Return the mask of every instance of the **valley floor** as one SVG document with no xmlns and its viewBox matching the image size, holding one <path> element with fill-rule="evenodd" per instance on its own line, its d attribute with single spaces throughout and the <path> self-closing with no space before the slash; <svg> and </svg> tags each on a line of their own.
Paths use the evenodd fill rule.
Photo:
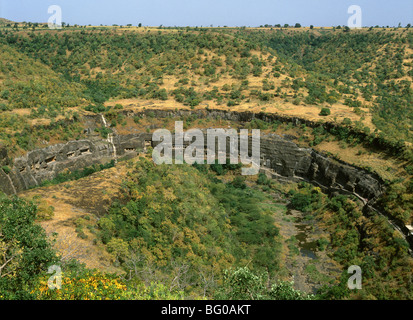
<svg viewBox="0 0 413 320">
<path fill-rule="evenodd" d="M 106 250 L 104 244 L 97 242 L 92 227 L 105 213 L 113 199 L 117 197 L 119 186 L 126 175 L 130 166 L 137 159 L 133 159 L 126 162 L 119 162 L 115 167 L 98 172 L 81 179 L 52 186 L 33 189 L 22 192 L 19 196 L 29 199 L 40 198 L 43 205 L 54 207 L 54 214 L 52 220 L 40 221 L 41 225 L 49 235 L 57 233 L 57 240 L 55 245 L 65 259 L 75 258 L 89 268 L 95 268 L 105 272 L 122 273 L 120 269 L 113 264 L 114 259 Z M 279 275 L 283 280 L 294 281 L 294 289 L 310 293 L 315 293 L 316 289 L 332 280 L 337 279 L 340 274 L 340 266 L 330 258 L 327 251 L 319 251 L 316 240 L 327 237 L 318 226 L 316 220 L 306 219 L 302 212 L 288 209 L 288 202 L 278 193 L 271 193 L 267 204 L 274 215 L 275 224 L 279 228 L 282 241 L 282 249 Z"/>
</svg>

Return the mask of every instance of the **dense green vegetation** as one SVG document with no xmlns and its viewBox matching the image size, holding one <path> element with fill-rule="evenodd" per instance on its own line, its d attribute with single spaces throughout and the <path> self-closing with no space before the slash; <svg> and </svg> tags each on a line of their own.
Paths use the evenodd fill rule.
<svg viewBox="0 0 413 320">
<path fill-rule="evenodd" d="M 142 285 L 132 285 L 115 275 L 102 273 L 97 270 L 88 269 L 83 265 L 74 260 L 62 263 L 58 254 L 52 247 L 51 239 L 47 237 L 42 227 L 35 223 L 37 216 L 37 208 L 35 204 L 16 197 L 6 197 L 2 195 L 0 201 L 0 300 L 11 300 L 15 299 L 24 300 L 38 299 L 43 300 L 78 300 L 89 299 L 93 300 L 112 299 L 182 299 L 184 293 L 165 288 L 162 284 L 155 282 L 146 287 Z M 50 290 L 48 286 L 48 281 L 53 274 L 47 274 L 48 268 L 53 265 L 60 266 L 62 271 L 61 289 Z M 52 279 L 52 284 L 57 284 L 56 280 Z"/>
<path fill-rule="evenodd" d="M 216 297 L 218 299 L 231 300 L 310 300 L 315 299 L 315 296 L 304 293 L 294 289 L 291 282 L 277 281 L 274 283 L 268 284 L 268 274 L 264 273 L 260 274 L 255 274 L 246 267 L 235 269 L 225 270 L 224 277 L 223 286 L 217 290 Z"/>
<path fill-rule="evenodd" d="M 115 254 L 127 273 L 147 282 L 153 279 L 163 279 L 168 286 L 177 286 L 188 294 L 192 293 L 211 295 L 225 268 L 247 265 L 253 270 L 265 271 L 273 276 L 278 269 L 278 231 L 269 212 L 265 211 L 260 202 L 263 197 L 260 193 L 246 187 L 238 180 L 240 176 L 234 178 L 234 182 L 224 183 L 216 179 L 214 174 L 205 172 L 207 166 L 195 166 L 200 170 L 187 166 L 173 166 L 163 165 L 157 166 L 142 158 L 138 163 L 122 186 L 122 198 L 114 202 L 107 216 L 100 219 L 99 223 L 101 240 Z"/>
<path fill-rule="evenodd" d="M 331 105 L 341 100 L 357 112 L 362 112 L 360 108 L 371 107 L 373 112 L 373 121 L 377 128 L 382 131 L 389 137 L 398 141 L 402 139 L 412 142 L 413 108 L 413 91 L 411 87 L 411 77 L 413 73 L 412 56 L 407 51 L 413 47 L 413 34 L 405 29 L 403 33 L 393 33 L 384 31 L 356 32 L 344 33 L 340 31 L 323 33 L 322 35 L 315 35 L 309 32 L 293 33 L 276 32 L 272 33 L 249 33 L 247 39 L 273 48 L 278 56 L 285 62 L 284 68 L 290 68 L 289 73 L 294 78 L 289 87 L 297 92 L 303 87 L 308 90 L 308 94 L 305 98 L 306 103 L 327 103 Z M 305 82 L 301 77 L 305 74 Z"/>
<path fill-rule="evenodd" d="M 21 32 L 11 29 L 0 31 L 0 140 L 12 154 L 31 150 L 40 145 L 81 138 L 83 129 L 79 112 L 104 113 L 111 127 L 126 123 L 121 104 L 113 107 L 104 104 L 112 99 L 172 100 L 194 108 L 210 101 L 230 108 L 252 102 L 261 106 L 289 102 L 298 107 L 318 106 L 320 119 L 329 118 L 338 103 L 348 106 L 361 119 L 355 122 L 347 118 L 333 126 L 311 127 L 312 140 L 301 136 L 310 146 L 316 146 L 333 136 L 342 144 L 354 146 L 363 143 L 405 161 L 413 162 L 413 152 L 404 145 L 412 141 L 413 122 L 412 55 L 413 35 L 412 31 L 369 30 L 357 31 L 341 30 L 290 32 L 285 30 L 211 29 L 180 28 L 171 32 L 133 32 L 104 29 L 77 29 L 38 33 L 35 25 L 32 31 Z M 36 205 L 17 198 L 0 197 L 0 284 L 0 299 L 171 299 L 204 297 L 222 299 L 310 299 L 317 298 L 412 299 L 413 285 L 411 279 L 412 264 L 407 244 L 389 225 L 384 217 L 378 215 L 364 216 L 356 199 L 340 196 L 326 197 L 319 189 L 303 184 L 288 193 L 291 206 L 316 219 L 329 231 L 330 237 L 319 243 L 333 251 L 333 258 L 345 269 L 352 264 L 359 265 L 363 268 L 363 291 L 352 293 L 346 287 L 346 271 L 338 285 L 326 286 L 314 297 L 295 291 L 291 284 L 278 281 L 276 275 L 280 268 L 280 237 L 271 212 L 264 204 L 266 192 L 274 189 L 272 182 L 262 174 L 257 178 L 258 190 L 248 186 L 237 165 L 157 166 L 143 158 L 132 168 L 120 189 L 120 196 L 95 226 L 97 239 L 115 258 L 117 266 L 126 273 L 128 280 L 88 269 L 75 262 L 65 264 L 64 290 L 51 292 L 47 287 L 47 267 L 60 261 L 44 231 L 34 221 L 39 218 Z M 407 224 L 413 220 L 413 165 L 407 164 L 405 176 L 386 182 L 387 187 L 379 203 L 387 214 Z M 43 186 L 75 180 L 112 166 L 113 163 L 60 174 L 53 181 L 44 181 Z M 281 122 L 269 123 L 255 119 L 245 127 L 276 131 Z M 376 128 L 371 129 L 362 122 L 369 113 Z M 114 128 L 96 128 L 103 139 Z M 7 174 L 12 169 L 2 163 L 1 169 Z M 192 119 L 185 119 L 185 127 L 190 126 Z M 224 77 L 228 83 L 217 85 Z M 258 84 L 250 84 L 254 78 L 259 80 Z"/>
<path fill-rule="evenodd" d="M 408 245 L 392 228 L 384 217 L 375 214 L 364 216 L 356 199 L 343 196 L 328 197 L 317 188 L 302 182 L 286 193 L 292 207 L 301 211 L 328 231 L 330 236 L 319 240 L 320 250 L 328 250 L 344 270 L 340 280 L 324 286 L 313 296 L 294 290 L 292 283 L 279 280 L 281 240 L 269 206 L 265 205 L 268 194 L 278 190 L 280 186 L 261 173 L 257 178 L 257 189 L 245 184 L 245 178 L 239 175 L 240 166 L 224 165 L 155 165 L 142 157 L 137 163 L 129 162 L 129 174 L 120 187 L 120 196 L 92 228 L 97 238 L 96 244 L 103 244 L 114 258 L 114 264 L 126 272 L 121 277 L 88 269 L 74 261 L 61 261 L 52 247 L 53 238 L 47 238 L 42 228 L 35 223 L 38 213 L 36 204 L 14 197 L 0 197 L 0 246 L 2 259 L 12 259 L 0 272 L 0 298 L 13 299 L 178 299 L 188 298 L 241 299 L 411 299 L 412 283 L 410 279 L 412 260 L 408 253 Z M 64 289 L 56 291 L 47 289 L 47 268 L 54 263 L 62 266 Z M 351 265 L 361 265 L 363 272 L 363 290 L 354 292 L 347 288 L 347 268 Z"/>
<path fill-rule="evenodd" d="M 383 207 L 386 212 L 390 215 L 406 224 L 412 224 L 413 212 L 413 179 L 396 179 L 389 183 L 386 190 L 384 194 L 380 200 L 380 203 Z"/>
<path fill-rule="evenodd" d="M 279 249 L 278 231 L 271 216 L 261 205 L 259 192 L 230 182 L 226 184 L 217 179 L 214 171 L 202 166 L 157 166 L 142 158 L 132 170 L 121 188 L 124 197 L 114 202 L 108 214 L 98 221 L 98 236 L 116 259 L 116 263 L 125 270 L 127 278 L 88 269 L 74 260 L 62 261 L 52 247 L 52 238 L 48 239 L 42 228 L 35 223 L 37 216 L 37 205 L 15 197 L 9 198 L 2 196 L 0 200 L 1 257 L 12 261 L 0 270 L 0 299 L 176 299 L 205 297 L 219 299 L 310 299 L 315 298 L 293 289 L 292 283 L 277 280 L 274 275 L 278 269 Z M 55 264 L 62 267 L 62 287 L 58 290 L 49 290 L 47 282 L 50 276 L 46 272 L 49 266 Z M 239 167 L 228 166 L 227 170 L 239 171 Z M 273 283 L 268 289 L 267 285 L 269 278 Z"/>
<path fill-rule="evenodd" d="M 309 212 L 324 225 L 330 233 L 329 246 L 334 250 L 333 258 L 343 266 L 343 274 L 340 284 L 320 289 L 319 296 L 326 299 L 339 299 L 352 297 L 362 299 L 412 299 L 413 285 L 411 277 L 412 260 L 408 252 L 409 244 L 395 232 L 385 217 L 376 214 L 368 216 L 363 215 L 360 204 L 354 199 L 341 195 L 329 198 L 324 195 L 316 188 L 307 184 L 301 184 L 298 190 L 291 190 L 291 204 L 297 209 Z M 346 269 L 352 265 L 359 265 L 363 271 L 363 289 L 356 293 L 351 293 L 347 288 L 347 280 Z"/>
<path fill-rule="evenodd" d="M 48 110 L 49 114 L 61 114 L 64 108 L 77 106 L 84 101 L 80 84 L 69 82 L 42 62 L 34 60 L 26 55 L 19 52 L 7 45 L 2 43 L 0 49 L 2 60 L 0 63 L 0 73 L 3 80 L 0 95 L 1 102 L 3 102 L 3 108 L 9 109 L 20 108 L 33 108 L 42 107 Z"/>
<path fill-rule="evenodd" d="M 408 51 L 412 49 L 413 36 L 411 31 L 367 30 L 360 32 L 344 32 L 340 30 L 293 32 L 286 30 L 275 30 L 268 32 L 244 29 L 192 29 L 178 28 L 176 32 L 136 32 L 97 28 L 78 31 L 62 30 L 54 33 L 44 32 L 29 32 L 19 33 L 12 30 L 0 31 L 0 50 L 4 58 L 0 65 L 0 75 L 2 79 L 0 90 L 0 110 L 11 110 L 17 108 L 31 108 L 31 118 L 44 117 L 54 119 L 58 116 L 79 120 L 67 108 L 82 106 L 87 110 L 105 112 L 103 105 L 110 98 L 137 98 L 167 100 L 172 99 L 192 107 L 211 100 L 230 107 L 253 101 L 269 103 L 280 102 L 280 98 L 298 105 L 320 105 L 320 116 L 327 116 L 337 103 L 345 104 L 361 117 L 360 121 L 342 123 L 346 127 L 353 127 L 372 136 L 394 144 L 398 153 L 406 140 L 411 142 L 413 93 L 411 86 L 412 68 L 412 56 Z M 380 134 L 362 124 L 367 109 L 373 114 L 372 120 Z M 7 113 L 2 114 L 0 120 L 14 131 L 13 124 L 16 120 Z M 250 85 L 250 76 L 262 78 L 262 86 Z M 233 82 L 220 86 L 214 84 L 225 77 L 231 78 Z M 2 138 L 12 146 L 13 138 L 3 133 Z M 23 141 L 16 141 L 24 150 L 31 145 Z M 279 85 L 273 85 L 282 74 L 284 78 Z M 56 131 L 48 135 L 61 137 L 63 133 Z M 168 81 L 176 81 L 171 90 Z M 23 130 L 19 134 L 25 136 Z"/>
<path fill-rule="evenodd" d="M 201 100 L 204 93 L 196 91 L 194 87 L 183 87 L 190 81 L 184 77 L 191 72 L 203 74 L 212 81 L 219 79 L 221 73 L 217 73 L 217 67 L 223 67 L 223 58 L 229 59 L 242 58 L 240 62 L 232 61 L 225 62 L 237 73 L 233 75 L 242 78 L 254 71 L 251 65 L 259 63 L 256 57 L 250 58 L 250 47 L 245 43 L 233 43 L 232 38 L 204 32 L 195 34 L 186 32 L 159 34 L 145 34 L 133 33 L 117 34 L 110 31 L 87 32 L 57 35 L 43 34 L 33 34 L 29 37 L 10 34 L 2 34 L 0 38 L 3 42 L 38 60 L 63 76 L 65 80 L 75 84 L 83 89 L 84 97 L 98 104 L 102 103 L 112 97 L 128 98 L 137 97 L 145 97 L 153 99 L 167 99 L 168 93 L 159 87 L 162 83 L 162 78 L 166 75 L 175 75 L 182 79 L 178 82 L 178 88 L 172 93 L 177 100 L 186 99 L 189 105 L 196 106 Z M 212 51 L 220 56 L 214 58 L 208 63 L 207 55 L 204 50 Z M 222 69 L 225 74 L 233 71 Z M 97 73 L 96 69 L 102 70 Z"/>
<path fill-rule="evenodd" d="M 48 266 L 54 264 L 57 260 L 44 231 L 41 226 L 35 224 L 37 209 L 35 205 L 18 198 L 7 198 L 3 196 L 0 199 L 0 298 L 7 299 L 26 299 L 30 297 L 30 293 L 29 288 L 35 287 L 39 275 L 46 270 Z"/>
</svg>

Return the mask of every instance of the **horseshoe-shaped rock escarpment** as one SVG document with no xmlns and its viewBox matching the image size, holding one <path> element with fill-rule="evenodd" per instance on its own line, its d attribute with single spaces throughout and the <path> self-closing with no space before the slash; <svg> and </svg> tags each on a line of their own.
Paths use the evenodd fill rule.
<svg viewBox="0 0 413 320">
<path fill-rule="evenodd" d="M 363 202 L 366 210 L 379 212 L 380 208 L 375 207 L 376 201 L 384 191 L 384 181 L 376 174 L 333 158 L 309 148 L 301 148 L 288 137 L 274 134 L 261 135 L 260 142 L 260 170 L 273 178 L 283 181 L 306 181 L 318 186 L 327 192 L 337 192 L 355 196 Z M 104 139 L 91 135 L 89 139 L 78 140 L 34 150 L 29 152 L 24 156 L 14 159 L 9 171 L 0 170 L 0 190 L 7 194 L 13 194 L 37 186 L 43 181 L 52 179 L 65 170 L 77 170 L 94 164 L 107 162 L 117 157 L 126 157 L 131 158 L 136 156 L 150 145 L 154 146 L 151 133 L 137 133 L 126 135 L 111 135 L 111 139 Z M 200 118 L 208 117 L 239 122 L 250 122 L 256 115 L 250 112 L 230 112 L 218 110 L 181 110 L 173 111 L 152 109 L 137 112 L 123 111 L 128 118 L 137 116 L 144 117 L 150 115 L 159 118 L 167 118 L 193 116 Z M 396 222 L 393 226 L 401 231 L 412 246 L 411 235 L 402 223 Z M 98 127 L 102 120 L 100 115 L 89 116 L 88 123 L 93 119 Z M 274 121 L 274 116 L 260 114 L 260 119 L 264 121 Z M 7 158 L 7 153 L 0 152 L 2 159 Z M 302 121 L 296 119 L 292 121 Z"/>
</svg>

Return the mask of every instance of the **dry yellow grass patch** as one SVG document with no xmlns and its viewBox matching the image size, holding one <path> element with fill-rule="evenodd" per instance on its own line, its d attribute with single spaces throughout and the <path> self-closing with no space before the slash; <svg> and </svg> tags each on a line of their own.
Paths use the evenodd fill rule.
<svg viewBox="0 0 413 320">
<path fill-rule="evenodd" d="M 75 258 L 90 268 L 97 268 L 104 271 L 111 272 L 121 272 L 112 265 L 113 257 L 107 252 L 102 244 L 93 244 L 96 236 L 85 227 L 89 224 L 95 224 L 101 215 L 105 213 L 113 199 L 117 196 L 119 187 L 126 174 L 126 163 L 122 162 L 115 167 L 99 172 L 78 180 L 64 183 L 58 185 L 34 189 L 22 192 L 19 196 L 28 199 L 32 199 L 36 196 L 40 197 L 41 201 L 47 205 L 54 207 L 54 215 L 51 220 L 41 221 L 39 223 L 45 230 L 47 234 L 57 233 L 56 248 L 62 256 L 66 259 L 70 257 Z M 87 235 L 86 239 L 79 238 L 76 232 L 76 228 L 80 220 L 84 225 L 83 232 Z"/>
<path fill-rule="evenodd" d="M 311 105 L 295 105 L 290 102 L 286 102 L 281 99 L 277 99 L 268 103 L 258 101 L 246 102 L 236 106 L 229 107 L 224 104 L 219 105 L 214 101 L 204 101 L 198 106 L 194 110 L 202 110 L 206 107 L 213 109 L 232 111 L 244 112 L 248 111 L 257 113 L 261 112 L 272 113 L 292 117 L 296 117 L 313 121 L 332 122 L 336 121 L 339 123 L 345 118 L 350 118 L 353 122 L 361 120 L 361 116 L 357 115 L 348 106 L 341 104 L 334 104 L 331 109 L 331 115 L 327 116 L 318 116 L 322 107 Z M 144 108 L 150 109 L 151 108 L 156 109 L 173 110 L 177 109 L 182 110 L 191 110 L 188 106 L 170 99 L 165 101 L 159 100 L 129 99 L 114 100 L 107 101 L 106 105 L 110 105 L 119 104 L 123 106 L 125 110 L 140 111 Z M 363 124 L 373 130 L 376 128 L 371 121 L 372 117 L 370 113 L 366 112 L 362 121 Z"/>
<path fill-rule="evenodd" d="M 11 111 L 9 111 L 20 116 L 26 116 L 30 115 L 31 111 L 31 109 L 20 108 L 18 109 L 14 109 Z"/>
<path fill-rule="evenodd" d="M 339 157 L 342 160 L 350 164 L 354 164 L 358 166 L 369 166 L 383 178 L 391 180 L 395 177 L 403 175 L 404 171 L 405 162 L 392 157 L 387 156 L 384 152 L 368 150 L 361 145 L 351 146 L 343 142 L 333 140 L 329 140 L 324 141 L 313 148 L 319 151 L 328 152 Z M 117 125 L 116 130 L 119 134 L 129 134 L 135 132 L 144 132 L 152 125 L 174 131 L 174 119 L 168 119 L 146 118 L 141 119 L 137 125 L 132 118 L 126 118 L 126 125 Z M 174 111 L 177 106 L 169 101 L 159 101 L 155 102 L 142 101 L 139 105 L 133 104 L 135 100 L 117 101 L 124 104 L 125 110 L 141 111 L 145 108 L 149 109 L 154 108 Z M 285 111 L 289 106 L 293 112 L 287 113 L 302 118 L 306 115 L 308 119 L 317 121 L 320 118 L 312 117 L 316 112 L 320 112 L 318 107 L 295 106 L 291 104 L 288 106 L 284 104 Z M 209 119 L 209 122 L 202 119 L 191 122 L 191 127 L 195 128 L 224 127 L 230 126 L 237 127 L 236 123 L 230 121 Z M 304 134 L 300 128 L 293 127 L 279 126 L 275 133 L 280 135 L 287 134 L 300 137 Z M 240 111 L 251 111 L 258 112 L 263 111 L 271 113 L 272 110 L 270 106 L 266 106 L 264 111 L 262 107 L 251 106 L 237 109 Z M 338 119 L 346 117 L 352 118 L 352 114 L 347 114 L 344 106 L 342 114 L 334 113 L 330 116 L 325 118 L 325 120 L 334 121 L 335 115 Z M 306 142 L 294 141 L 303 147 L 310 147 Z M 191 110 L 190 108 L 179 106 L 179 109 Z M 305 133 L 311 139 L 311 130 Z M 262 133 L 268 133 L 272 130 L 261 130 Z M 226 106 L 221 109 L 228 110 Z M 342 145 L 346 145 L 345 149 Z"/>
</svg>

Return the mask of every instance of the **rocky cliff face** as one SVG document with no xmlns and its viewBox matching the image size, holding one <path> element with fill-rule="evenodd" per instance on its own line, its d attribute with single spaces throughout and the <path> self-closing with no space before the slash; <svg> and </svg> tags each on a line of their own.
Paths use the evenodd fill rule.
<svg viewBox="0 0 413 320">
<path fill-rule="evenodd" d="M 375 200 L 383 193 L 382 180 L 377 176 L 362 169 L 354 167 L 327 157 L 309 148 L 300 148 L 294 142 L 287 140 L 282 137 L 273 134 L 261 138 L 261 167 L 270 175 L 274 178 L 293 180 L 304 180 L 317 185 L 329 192 L 337 191 L 342 193 L 355 195 L 365 203 L 370 200 Z"/>
<path fill-rule="evenodd" d="M 72 171 L 99 163 L 104 163 L 120 157 L 132 158 L 145 149 L 150 145 L 156 145 L 152 140 L 152 134 L 143 133 L 126 135 L 110 135 L 106 140 L 90 134 L 88 139 L 67 142 L 28 152 L 25 156 L 13 160 L 8 158 L 7 150 L 0 146 L 0 162 L 1 166 L 7 165 L 7 169 L 0 169 L 0 191 L 9 194 L 15 194 L 19 192 L 38 185 L 43 181 L 53 179 L 61 172 L 67 169 Z M 272 134 L 260 136 L 260 161 L 261 171 L 273 178 L 286 181 L 307 181 L 320 187 L 326 192 L 336 192 L 355 195 L 364 203 L 367 211 L 379 212 L 375 206 L 376 201 L 384 191 L 384 184 L 380 177 L 365 170 L 334 159 L 308 148 L 301 148 L 287 137 Z M 159 118 L 195 116 L 199 118 L 209 117 L 219 119 L 241 122 L 248 122 L 255 118 L 265 121 L 292 121 L 297 124 L 304 123 L 308 126 L 316 126 L 320 124 L 300 119 L 285 119 L 281 116 L 276 115 L 256 114 L 249 112 L 233 112 L 217 110 L 182 110 L 172 111 L 152 109 L 148 109 L 140 112 L 124 111 L 125 116 L 150 116 Z M 87 128 L 85 132 L 92 133 L 94 127 L 101 127 L 102 115 L 90 116 L 86 120 Z M 390 221 L 406 238 L 413 248 L 413 238 L 403 224 L 397 221 Z"/>
<path fill-rule="evenodd" d="M 319 186 L 326 192 L 336 192 L 355 195 L 365 204 L 369 201 L 376 200 L 383 192 L 383 183 L 379 177 L 362 169 L 351 166 L 343 162 L 337 161 L 317 152 L 310 148 L 301 148 L 292 141 L 275 134 L 261 135 L 260 142 L 260 170 L 272 178 L 283 181 L 306 181 Z M 227 157 L 229 157 L 229 139 L 227 139 Z M 208 149 L 206 144 L 207 138 L 204 136 L 205 145 L 204 150 Z M 184 142 L 184 149 L 188 146 L 190 142 Z M 215 146 L 215 152 L 218 152 L 218 143 Z M 249 142 L 249 150 L 251 150 L 251 136 Z M 160 142 L 153 142 L 154 147 Z"/>
<path fill-rule="evenodd" d="M 108 162 L 113 159 L 116 151 L 117 156 L 127 156 L 132 157 L 145 148 L 145 138 L 148 139 L 148 134 L 133 134 L 125 136 L 117 136 L 113 138 L 112 142 L 105 140 L 94 138 L 69 142 L 64 144 L 59 144 L 36 150 L 29 152 L 25 156 L 14 159 L 10 173 L 0 169 L 0 190 L 7 194 L 13 194 L 36 186 L 46 180 L 51 180 L 64 170 L 74 171 L 95 164 Z"/>
<path fill-rule="evenodd" d="M 8 174 L 0 169 L 0 190 L 8 194 L 12 194 L 35 186 L 45 180 L 53 179 L 59 173 L 66 169 L 74 171 L 97 163 L 107 162 L 115 157 L 132 157 L 147 147 L 151 142 L 152 135 L 147 133 L 140 133 L 127 135 L 112 135 L 110 139 L 105 140 L 94 137 L 88 139 L 68 142 L 32 151 L 22 157 L 12 160 L 11 170 Z M 375 199 L 383 192 L 382 182 L 379 177 L 362 169 L 335 160 L 321 154 L 309 148 L 300 148 L 290 139 L 273 134 L 261 137 L 261 168 L 269 175 L 280 180 L 306 180 L 330 191 L 335 190 L 354 195 L 365 201 Z M 151 115 L 160 118 L 194 116 L 201 118 L 208 117 L 243 122 L 248 122 L 255 118 L 259 118 L 264 121 L 273 121 L 274 115 L 256 114 L 249 112 L 232 112 L 217 110 L 180 110 L 174 111 L 150 109 L 139 112 L 125 112 L 126 117 Z M 102 117 L 99 115 L 87 117 L 87 123 L 93 125 L 93 122 L 100 125 Z M 1 158 L 5 159 L 8 155 L 1 152 Z"/>
</svg>

